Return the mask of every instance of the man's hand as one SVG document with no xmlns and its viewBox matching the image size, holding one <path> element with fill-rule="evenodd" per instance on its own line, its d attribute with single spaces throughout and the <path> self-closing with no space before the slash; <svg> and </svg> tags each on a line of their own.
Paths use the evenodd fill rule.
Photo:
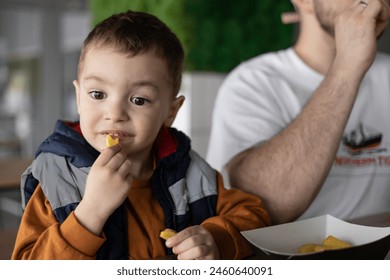
<svg viewBox="0 0 390 280">
<path fill-rule="evenodd" d="M 130 174 L 131 170 L 131 163 L 124 154 L 120 145 L 115 145 L 102 151 L 102 152 L 93 165 L 87 178 L 85 194 L 82 200 L 76 209 L 75 214 L 80 223 L 89 230 L 97 235 L 101 233 L 102 228 L 108 218 L 123 202 L 127 196 L 132 184 L 132 178 Z"/>
<path fill-rule="evenodd" d="M 219 250 L 212 236 L 208 230 L 201 226 L 197 225 L 197 226 L 188 227 L 167 240 L 166 243 L 166 247 L 173 248 L 173 252 L 178 255 L 177 256 L 179 260 L 209 259 L 219 259 L 220 255 Z"/>
<path fill-rule="evenodd" d="M 363 75 L 373 63 L 377 49 L 377 37 L 383 32 L 389 21 L 390 13 L 389 0 L 364 0 L 364 4 L 359 0 L 353 2 L 350 8 L 346 9 L 336 20 L 335 26 L 336 56 L 335 62 L 341 65 L 349 71 L 359 71 Z"/>
</svg>

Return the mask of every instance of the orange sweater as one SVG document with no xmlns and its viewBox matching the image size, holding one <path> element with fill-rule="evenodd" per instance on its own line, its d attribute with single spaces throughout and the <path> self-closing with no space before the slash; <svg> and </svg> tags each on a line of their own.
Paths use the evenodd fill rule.
<svg viewBox="0 0 390 280">
<path fill-rule="evenodd" d="M 50 206 L 39 185 L 27 205 L 23 215 L 13 252 L 12 259 L 95 259 L 96 253 L 105 241 L 104 234 L 96 236 L 83 227 L 77 220 L 73 212 L 68 217 L 62 224 L 58 223 Z M 222 183 L 222 178 L 218 175 L 218 187 L 217 216 L 205 220 L 202 224 L 213 236 L 223 259 L 241 259 L 252 255 L 252 248 L 239 232 L 241 231 L 270 225 L 268 213 L 264 210 L 261 200 L 256 197 L 235 189 L 225 190 Z M 159 237 L 159 232 L 164 229 L 164 214 L 152 191 L 150 181 L 134 182 L 128 196 L 129 201 L 128 216 L 129 259 L 146 259 L 165 258 L 165 241 Z"/>
</svg>

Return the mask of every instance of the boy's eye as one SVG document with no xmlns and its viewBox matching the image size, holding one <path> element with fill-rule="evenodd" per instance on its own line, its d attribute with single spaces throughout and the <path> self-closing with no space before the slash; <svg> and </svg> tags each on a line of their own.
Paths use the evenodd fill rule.
<svg viewBox="0 0 390 280">
<path fill-rule="evenodd" d="M 138 106 L 142 106 L 148 103 L 149 101 L 143 98 L 137 97 L 133 97 L 132 99 L 131 97 L 131 102 Z"/>
<path fill-rule="evenodd" d="M 104 99 L 105 95 L 103 92 L 97 91 L 93 91 L 91 92 L 90 93 L 91 97 L 94 99 L 99 100 Z"/>
</svg>

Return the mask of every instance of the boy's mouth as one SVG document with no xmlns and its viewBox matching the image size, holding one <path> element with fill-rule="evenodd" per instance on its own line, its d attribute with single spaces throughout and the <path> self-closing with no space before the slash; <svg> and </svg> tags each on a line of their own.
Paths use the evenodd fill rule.
<svg viewBox="0 0 390 280">
<path fill-rule="evenodd" d="M 104 134 L 105 136 L 110 135 L 113 139 L 117 139 L 120 138 L 119 134 L 117 133 L 106 133 Z"/>
<path fill-rule="evenodd" d="M 110 135 L 113 139 L 124 138 L 128 137 L 129 135 L 128 133 L 121 131 L 104 131 L 101 133 L 105 136 Z"/>
</svg>

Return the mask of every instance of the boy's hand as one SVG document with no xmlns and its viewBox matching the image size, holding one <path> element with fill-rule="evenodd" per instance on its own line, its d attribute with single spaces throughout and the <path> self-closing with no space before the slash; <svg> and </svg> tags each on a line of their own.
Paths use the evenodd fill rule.
<svg viewBox="0 0 390 280">
<path fill-rule="evenodd" d="M 103 150 L 93 165 L 87 178 L 85 193 L 82 200 L 75 211 L 75 215 L 80 223 L 92 232 L 98 235 L 100 234 L 103 226 L 108 218 L 123 202 L 127 196 L 132 184 L 132 178 L 130 174 L 131 168 L 131 164 L 126 155 L 122 153 L 122 146 L 116 145 Z"/>
<path fill-rule="evenodd" d="M 179 232 L 175 235 L 166 241 L 166 247 L 173 248 L 173 252 L 178 255 L 176 257 L 180 260 L 209 259 L 219 259 L 220 255 L 219 250 L 212 236 L 208 230 L 201 226 L 197 225 L 185 229 Z"/>
</svg>

